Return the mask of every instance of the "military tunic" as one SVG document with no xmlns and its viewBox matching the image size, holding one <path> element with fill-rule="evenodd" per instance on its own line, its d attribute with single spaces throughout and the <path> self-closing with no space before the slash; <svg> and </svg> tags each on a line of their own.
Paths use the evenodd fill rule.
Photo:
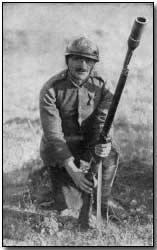
<svg viewBox="0 0 157 250">
<path fill-rule="evenodd" d="M 69 76 L 68 70 L 64 70 L 47 81 L 41 90 L 40 95 L 40 114 L 43 133 L 40 149 L 41 157 L 46 165 L 53 165 L 57 164 L 63 166 L 66 159 L 70 157 L 78 158 L 86 152 L 88 156 L 92 151 L 97 141 L 102 130 L 107 113 L 112 100 L 113 95 L 112 94 L 107 87 L 107 81 L 105 81 L 95 73 L 93 71 L 87 81 L 80 86 L 74 83 Z"/>
</svg>

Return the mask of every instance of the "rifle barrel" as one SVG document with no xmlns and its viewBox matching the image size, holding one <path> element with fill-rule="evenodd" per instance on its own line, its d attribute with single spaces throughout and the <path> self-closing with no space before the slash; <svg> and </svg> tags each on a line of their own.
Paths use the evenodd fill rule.
<svg viewBox="0 0 157 250">
<path fill-rule="evenodd" d="M 109 109 L 104 125 L 102 134 L 100 136 L 100 141 L 104 140 L 105 136 L 106 138 L 108 134 L 112 124 L 120 99 L 128 74 L 128 68 L 127 68 L 132 56 L 134 48 L 135 49 L 136 49 L 140 42 L 141 36 L 143 32 L 144 28 L 147 23 L 147 19 L 143 17 L 137 17 L 134 22 L 130 35 L 128 39 L 128 48 L 124 62 L 121 74 L 113 97 L 112 102 Z"/>
</svg>

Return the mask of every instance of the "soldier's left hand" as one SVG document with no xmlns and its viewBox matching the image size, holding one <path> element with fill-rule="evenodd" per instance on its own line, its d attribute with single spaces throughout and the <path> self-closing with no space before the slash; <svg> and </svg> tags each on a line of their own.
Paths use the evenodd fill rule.
<svg viewBox="0 0 157 250">
<path fill-rule="evenodd" d="M 101 144 L 97 144 L 95 147 L 95 154 L 100 157 L 104 157 L 103 158 L 108 156 L 111 150 L 111 142 L 107 142 L 109 143 Z"/>
</svg>

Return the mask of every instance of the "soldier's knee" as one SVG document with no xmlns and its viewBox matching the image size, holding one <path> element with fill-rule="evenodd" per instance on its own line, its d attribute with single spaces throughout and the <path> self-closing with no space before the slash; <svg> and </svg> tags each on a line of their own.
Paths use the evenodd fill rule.
<svg viewBox="0 0 157 250">
<path fill-rule="evenodd" d="M 112 150 L 108 157 L 106 157 L 103 161 L 102 177 L 102 181 L 103 189 L 105 190 L 104 194 L 110 193 L 111 190 L 110 189 L 112 186 L 115 179 L 118 166 L 119 158 L 119 156 L 117 152 Z"/>
<path fill-rule="evenodd" d="M 110 154 L 106 157 L 104 158 L 102 163 L 104 168 L 113 168 L 114 165 L 117 169 L 119 160 L 119 154 L 115 149 L 111 149 L 111 150 Z"/>
</svg>

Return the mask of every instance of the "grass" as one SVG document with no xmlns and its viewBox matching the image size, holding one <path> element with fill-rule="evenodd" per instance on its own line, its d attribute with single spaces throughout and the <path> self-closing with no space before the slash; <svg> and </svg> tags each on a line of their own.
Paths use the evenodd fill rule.
<svg viewBox="0 0 157 250">
<path fill-rule="evenodd" d="M 131 246 L 152 246 L 153 242 L 153 137 L 152 129 L 153 123 L 153 97 L 153 84 L 152 27 L 152 4 L 134 3 L 70 4 L 19 4 L 11 4 L 5 3 L 3 11 L 4 20 L 3 65 L 3 91 L 4 95 L 3 106 L 3 116 L 4 120 L 3 131 L 3 204 L 13 209 L 20 209 L 23 213 L 16 211 L 8 212 L 4 210 L 3 217 L 3 246 L 9 246 Z M 60 215 L 55 211 L 38 210 L 35 200 L 35 194 L 41 195 L 45 190 L 50 190 L 48 176 L 34 175 L 43 167 L 39 155 L 40 138 L 42 134 L 39 117 L 38 100 L 40 88 L 47 79 L 65 67 L 63 53 L 68 40 L 75 35 L 85 34 L 97 42 L 100 48 L 101 61 L 97 67 L 100 72 L 111 80 L 111 87 L 115 89 L 126 51 L 126 43 L 133 21 L 138 16 L 144 16 L 148 18 L 149 22 L 143 36 L 140 46 L 134 53 L 130 66 L 130 73 L 118 109 L 115 119 L 115 138 L 121 149 L 120 163 L 113 189 L 113 197 L 119 200 L 125 207 L 129 214 L 128 218 L 120 224 L 115 224 L 110 221 L 108 225 L 103 224 L 102 230 L 98 231 L 94 228 L 82 233 L 77 226 L 77 219 L 70 214 L 66 216 Z M 25 214 L 25 208 L 29 211 L 44 214 L 44 217 Z M 30 185 L 30 175 L 35 177 L 35 186 Z M 114 19 L 110 17 L 111 12 Z"/>
<path fill-rule="evenodd" d="M 144 225 L 140 225 L 140 221 L 137 216 L 134 222 L 127 221 L 124 226 L 118 226 L 110 222 L 107 226 L 103 226 L 99 232 L 97 229 L 90 229 L 86 232 L 81 232 L 73 226 L 74 222 L 68 218 L 68 222 L 66 224 L 60 223 L 58 229 L 56 227 L 54 230 L 54 221 L 48 220 L 45 219 L 42 223 L 34 223 L 30 224 L 29 220 L 25 222 L 20 223 L 17 219 L 7 221 L 7 234 L 4 235 L 4 245 L 9 247 L 9 241 L 17 243 L 12 245 L 17 246 L 15 245 L 35 246 L 152 246 L 152 225 L 150 221 Z"/>
<path fill-rule="evenodd" d="M 58 216 L 58 215 L 51 211 L 51 216 L 46 217 L 43 221 L 37 219 L 35 220 L 28 218 L 25 221 L 21 218 L 16 218 L 14 213 L 14 218 L 8 217 L 4 222 L 4 245 L 8 247 L 10 243 L 14 245 L 31 246 L 152 246 L 152 221 L 150 217 L 149 220 L 142 223 L 141 222 L 140 216 L 130 217 L 121 225 L 117 225 L 111 222 L 107 226 L 104 224 L 101 230 L 94 229 L 90 229 L 86 232 L 80 232 L 76 224 L 76 219 L 71 217 Z"/>
<path fill-rule="evenodd" d="M 107 227 L 104 221 L 103 228 L 99 231 L 95 228 L 90 229 L 86 232 L 80 232 L 77 223 L 76 217 L 70 211 L 65 216 L 53 210 L 38 209 L 36 200 L 41 197 L 44 192 L 51 192 L 49 176 L 44 171 L 41 175 L 42 163 L 37 154 L 36 159 L 28 160 L 25 161 L 21 158 L 23 165 L 17 168 L 18 160 L 17 155 L 14 159 L 9 157 L 13 170 L 9 169 L 8 173 L 4 173 L 3 182 L 3 192 L 4 204 L 15 210 L 7 212 L 4 208 L 3 221 L 3 242 L 4 246 L 14 245 L 29 246 L 152 246 L 153 242 L 153 175 L 152 168 L 147 164 L 137 159 L 133 161 L 121 161 L 119 167 L 113 189 L 113 197 L 123 205 L 128 213 L 128 218 L 117 224 L 110 221 Z M 12 145 L 8 151 L 8 154 L 11 150 L 15 151 L 20 159 L 21 146 L 27 149 L 27 153 L 31 152 L 34 141 L 39 135 L 39 122 L 32 122 L 33 130 L 31 130 L 27 120 L 22 121 L 16 120 L 5 127 L 5 132 L 10 134 L 10 130 L 14 134 L 14 138 L 7 136 L 7 140 L 12 140 Z M 21 212 L 16 212 L 17 208 L 23 211 L 35 212 L 37 215 L 28 213 L 24 216 Z M 18 131 L 20 128 L 20 133 L 15 133 L 14 129 Z M 36 137 L 31 138 L 34 132 Z M 42 219 L 38 214 L 44 215 Z M 25 158 L 23 154 L 21 157 Z M 18 126 L 20 122 L 20 127 Z"/>
</svg>

